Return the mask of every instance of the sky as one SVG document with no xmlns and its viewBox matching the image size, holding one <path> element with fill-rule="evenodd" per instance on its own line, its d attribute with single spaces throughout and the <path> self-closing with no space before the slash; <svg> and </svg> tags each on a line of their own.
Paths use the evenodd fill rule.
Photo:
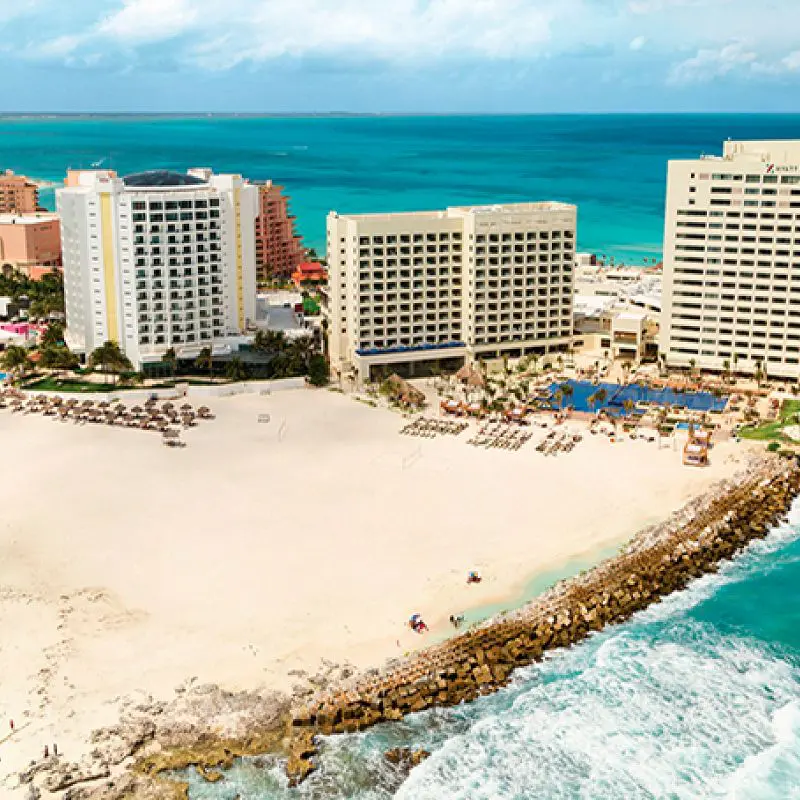
<svg viewBox="0 0 800 800">
<path fill-rule="evenodd" d="M 68 0 L 0 0 L 0 113 L 327 113 L 798 112 L 800 106 L 800 0 Z"/>
</svg>

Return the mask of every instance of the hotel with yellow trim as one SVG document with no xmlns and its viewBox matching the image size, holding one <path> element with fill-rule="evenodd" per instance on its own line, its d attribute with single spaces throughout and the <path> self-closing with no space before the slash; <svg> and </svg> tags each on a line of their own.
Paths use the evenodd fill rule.
<svg viewBox="0 0 800 800">
<path fill-rule="evenodd" d="M 214 174 L 209 169 L 193 169 L 184 174 L 167 171 L 150 171 L 121 178 L 111 170 L 69 171 L 64 187 L 57 192 L 57 207 L 62 220 L 63 256 L 67 318 L 67 343 L 74 352 L 87 355 L 108 340 L 117 342 L 137 370 L 161 361 L 166 350 L 174 348 L 179 358 L 194 358 L 205 347 L 224 352 L 244 334 L 255 318 L 255 220 L 258 213 L 258 189 L 238 175 Z"/>
</svg>

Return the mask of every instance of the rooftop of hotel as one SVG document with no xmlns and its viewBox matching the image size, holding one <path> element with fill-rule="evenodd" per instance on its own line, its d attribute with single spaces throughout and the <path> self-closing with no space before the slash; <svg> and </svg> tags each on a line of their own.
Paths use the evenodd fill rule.
<svg viewBox="0 0 800 800">
<path fill-rule="evenodd" d="M 58 220 L 58 215 L 51 212 L 38 212 L 33 214 L 23 214 L 23 215 L 7 213 L 0 214 L 0 225 L 8 225 L 12 224 L 23 225 L 34 225 Z"/>
<path fill-rule="evenodd" d="M 576 205 L 555 201 L 542 201 L 540 202 L 528 202 L 497 204 L 454 206 L 449 207 L 445 210 L 411 211 L 355 214 L 339 214 L 335 211 L 330 211 L 330 216 L 354 220 L 389 221 L 395 219 L 409 218 L 437 220 L 454 219 L 469 214 L 481 215 L 504 214 L 517 214 L 563 212 L 572 212 L 576 210 Z"/>
<path fill-rule="evenodd" d="M 123 181 L 127 188 L 169 188 L 204 185 L 207 181 L 196 176 L 167 170 L 151 170 L 124 176 Z"/>
</svg>

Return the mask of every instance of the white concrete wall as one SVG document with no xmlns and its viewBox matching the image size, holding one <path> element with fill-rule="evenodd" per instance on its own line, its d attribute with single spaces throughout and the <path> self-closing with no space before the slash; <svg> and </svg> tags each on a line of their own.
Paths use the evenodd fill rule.
<svg viewBox="0 0 800 800">
<path fill-rule="evenodd" d="M 126 403 L 142 403 L 154 395 L 160 400 L 173 399 L 177 397 L 186 397 L 190 400 L 199 400 L 244 394 L 257 394 L 304 389 L 307 385 L 304 377 L 203 386 L 189 386 L 185 394 L 174 389 L 122 389 L 110 392 L 84 393 L 37 391 L 25 392 L 29 395 L 59 396 L 64 399 L 76 398 L 81 401 L 88 399 L 97 402 L 104 400 L 119 400 Z"/>
</svg>

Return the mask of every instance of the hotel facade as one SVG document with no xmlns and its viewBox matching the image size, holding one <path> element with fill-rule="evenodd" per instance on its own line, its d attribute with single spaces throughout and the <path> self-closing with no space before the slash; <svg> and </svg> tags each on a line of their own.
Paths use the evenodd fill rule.
<svg viewBox="0 0 800 800">
<path fill-rule="evenodd" d="M 88 354 L 108 340 L 116 341 L 138 370 L 162 360 L 165 351 L 173 347 L 179 358 L 193 358 L 206 346 L 215 352 L 228 347 L 227 343 L 245 332 L 255 317 L 255 245 L 254 222 L 258 209 L 258 189 L 236 175 L 214 175 L 210 170 L 194 169 L 185 174 L 159 171 L 141 173 L 121 178 L 111 171 L 70 171 L 64 187 L 57 192 L 57 208 L 61 216 L 68 345 L 77 353 Z"/>
<path fill-rule="evenodd" d="M 256 272 L 257 282 L 262 285 L 273 279 L 289 280 L 293 273 L 305 259 L 305 250 L 302 240 L 295 230 L 295 217 L 289 211 L 289 198 L 283 194 L 283 187 L 268 181 L 257 184 L 259 192 L 259 209 L 255 224 L 256 248 Z"/>
<path fill-rule="evenodd" d="M 523 203 L 507 205 L 452 207 L 444 211 L 346 216 L 331 212 L 327 224 L 328 283 L 322 307 L 328 322 L 328 351 L 333 372 L 369 380 L 394 371 L 409 376 L 456 368 L 468 360 L 542 354 L 569 349 L 572 328 L 573 268 L 577 207 L 559 203 Z"/>
<path fill-rule="evenodd" d="M 800 376 L 800 154 L 800 141 L 724 142 L 723 156 L 669 162 L 664 245 L 663 302 L 660 350 L 669 365 L 684 366 L 753 373 L 760 369 L 768 376 L 796 379 Z"/>
</svg>

